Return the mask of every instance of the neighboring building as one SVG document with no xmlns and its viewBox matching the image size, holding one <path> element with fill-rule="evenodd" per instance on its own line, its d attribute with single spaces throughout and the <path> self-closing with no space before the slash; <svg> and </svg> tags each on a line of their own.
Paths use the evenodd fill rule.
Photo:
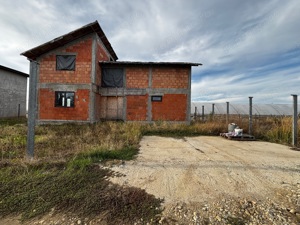
<svg viewBox="0 0 300 225">
<path fill-rule="evenodd" d="M 17 117 L 22 116 L 26 116 L 26 102 L 27 82 L 28 74 L 0 65 L 0 118 Z"/>
<path fill-rule="evenodd" d="M 23 53 L 28 59 L 37 61 L 39 65 L 38 76 L 38 123 L 55 122 L 93 122 L 104 120 L 143 121 L 149 122 L 160 120 L 183 122 L 189 123 L 190 119 L 191 97 L 191 66 L 197 66 L 202 64 L 191 63 L 171 62 L 119 62 L 116 54 L 97 21 L 83 27 Z"/>
</svg>

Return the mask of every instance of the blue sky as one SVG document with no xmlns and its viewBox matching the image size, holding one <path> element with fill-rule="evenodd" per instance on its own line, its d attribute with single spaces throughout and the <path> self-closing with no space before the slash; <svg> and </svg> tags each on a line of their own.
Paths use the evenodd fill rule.
<svg viewBox="0 0 300 225">
<path fill-rule="evenodd" d="M 300 7 L 299 0 L 253 0 L 249 1 L 231 0 L 154 0 L 150 1 L 140 0 L 121 1 L 117 0 L 86 0 L 82 1 L 60 0 L 14 0 L 8 1 L 0 0 L 0 24 L 1 28 L 0 43 L 0 64 L 9 67 L 28 73 L 29 69 L 29 62 L 20 53 L 71 31 L 93 21 L 98 20 L 118 56 L 121 61 L 131 60 L 138 61 L 167 61 L 196 62 L 203 63 L 203 67 L 193 67 L 192 86 L 192 101 L 221 103 L 228 101 L 234 103 L 243 103 L 248 102 L 248 96 L 253 96 L 253 103 L 292 103 L 291 94 L 300 94 Z"/>
</svg>

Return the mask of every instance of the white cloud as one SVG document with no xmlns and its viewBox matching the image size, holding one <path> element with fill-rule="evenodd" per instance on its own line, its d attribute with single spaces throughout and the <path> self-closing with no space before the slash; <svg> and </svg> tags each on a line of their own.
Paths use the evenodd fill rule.
<svg viewBox="0 0 300 225">
<path fill-rule="evenodd" d="M 277 0 L 264 1 L 258 0 L 249 1 L 231 0 L 225 1 L 185 0 L 121 1 L 115 0 L 98 2 L 93 0 L 65 1 L 30 0 L 2 1 L 0 11 L 0 24 L 2 31 L 0 38 L 0 64 L 28 73 L 29 63 L 20 53 L 80 27 L 90 22 L 98 20 L 117 54 L 121 60 L 158 61 L 187 61 L 204 63 L 203 67 L 193 68 L 193 80 L 192 91 L 193 99 L 209 101 L 243 101 L 249 96 L 255 94 L 255 100 L 263 102 L 289 102 L 291 92 L 298 94 L 300 65 L 299 53 L 300 49 L 300 31 L 298 27 L 300 19 L 300 5 L 297 0 L 289 0 L 284 2 Z"/>
</svg>

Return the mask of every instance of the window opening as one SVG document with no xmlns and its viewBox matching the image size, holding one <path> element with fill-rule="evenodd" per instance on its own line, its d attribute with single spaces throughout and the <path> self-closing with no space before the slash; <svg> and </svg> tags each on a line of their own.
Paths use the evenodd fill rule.
<svg viewBox="0 0 300 225">
<path fill-rule="evenodd" d="M 55 92 L 55 107 L 74 107 L 74 103 L 75 93 L 73 92 L 64 92 L 59 91 Z"/>
<path fill-rule="evenodd" d="M 56 70 L 67 70 L 74 71 L 75 69 L 76 56 L 74 55 L 57 55 L 56 58 Z"/>
</svg>

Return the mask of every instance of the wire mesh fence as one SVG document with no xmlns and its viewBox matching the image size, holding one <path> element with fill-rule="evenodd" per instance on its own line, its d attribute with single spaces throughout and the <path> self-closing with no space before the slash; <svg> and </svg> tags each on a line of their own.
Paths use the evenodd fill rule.
<svg viewBox="0 0 300 225">
<path fill-rule="evenodd" d="M 225 127 L 232 123 L 238 124 L 239 128 L 242 128 L 244 133 L 252 134 L 256 137 L 262 138 L 274 142 L 290 144 L 294 146 L 299 146 L 300 136 L 300 115 L 298 111 L 294 111 L 294 104 L 252 104 L 252 115 L 250 120 L 250 104 L 241 104 L 219 103 L 210 103 L 192 102 L 191 107 L 191 115 L 194 121 L 202 123 L 211 122 L 218 124 L 224 124 L 224 132 L 230 132 L 225 129 Z M 298 110 L 300 105 L 298 104 Z"/>
<path fill-rule="evenodd" d="M 293 113 L 293 105 L 291 104 L 253 104 L 252 107 L 252 112 L 253 116 L 291 116 Z M 216 115 L 222 115 L 227 114 L 227 106 L 226 102 L 224 103 L 210 103 L 192 102 L 191 107 L 191 113 L 194 115 L 201 116 L 202 114 L 207 115 L 213 114 Z M 229 114 L 232 115 L 240 115 L 242 116 L 249 115 L 249 104 L 239 104 L 229 103 Z M 300 104 L 298 104 L 298 109 L 300 108 Z"/>
</svg>

